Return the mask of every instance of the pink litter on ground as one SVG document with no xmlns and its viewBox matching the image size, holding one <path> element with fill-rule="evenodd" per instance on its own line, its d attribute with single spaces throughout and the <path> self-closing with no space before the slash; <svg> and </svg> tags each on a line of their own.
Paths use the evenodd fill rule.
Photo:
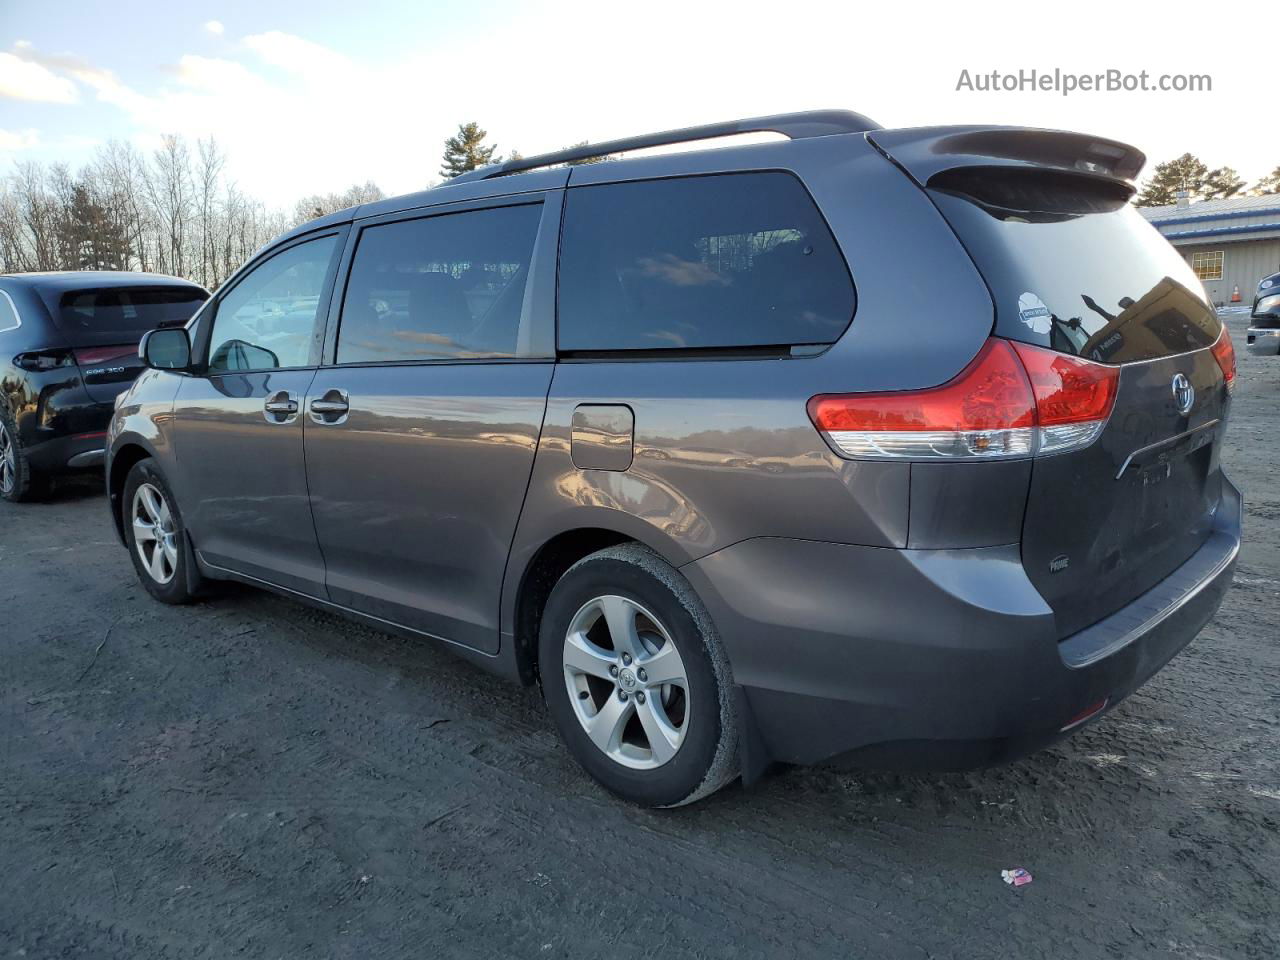
<svg viewBox="0 0 1280 960">
<path fill-rule="evenodd" d="M 1015 886 L 1021 886 L 1031 883 L 1033 878 L 1029 872 L 1023 868 L 1015 868 L 1011 870 L 1001 870 L 1002 879 L 1008 884 Z"/>
</svg>

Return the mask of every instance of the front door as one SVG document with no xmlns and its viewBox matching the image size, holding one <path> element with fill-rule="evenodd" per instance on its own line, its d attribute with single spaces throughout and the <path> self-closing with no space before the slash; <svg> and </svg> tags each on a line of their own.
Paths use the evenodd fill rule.
<svg viewBox="0 0 1280 960">
<path fill-rule="evenodd" d="M 203 560 L 218 567 L 318 597 L 324 597 L 324 569 L 311 516 L 303 452 L 307 400 L 323 338 L 322 323 L 343 233 L 339 231 L 297 242 L 267 255 L 217 295 L 210 332 L 198 349 L 206 359 L 203 375 L 184 378 L 175 402 L 174 435 L 182 481 L 185 518 L 195 548 Z"/>
<path fill-rule="evenodd" d="M 305 433 L 307 472 L 317 533 L 326 562 L 328 594 L 335 603 L 488 653 L 497 650 L 499 597 L 506 560 L 532 467 L 554 365 L 550 355 L 551 297 L 558 204 L 525 198 L 507 204 L 365 226 L 355 249 L 338 327 L 335 364 L 321 367 L 311 391 Z M 545 251 L 538 239 L 542 222 L 549 221 L 550 243 Z M 530 326 L 544 323 L 547 336 L 534 336 Z"/>
</svg>

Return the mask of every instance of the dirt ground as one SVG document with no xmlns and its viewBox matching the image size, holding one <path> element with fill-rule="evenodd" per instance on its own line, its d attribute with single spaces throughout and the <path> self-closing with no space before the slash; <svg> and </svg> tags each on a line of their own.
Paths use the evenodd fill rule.
<svg viewBox="0 0 1280 960">
<path fill-rule="evenodd" d="M 1163 673 L 1105 718 L 1062 745 L 1015 765 L 966 775 L 911 776 L 793 768 L 747 791 L 736 785 L 691 809 L 653 813 L 617 803 L 587 780 L 560 745 L 536 692 L 508 686 L 434 648 L 373 632 L 267 594 L 235 587 L 194 608 L 167 608 L 147 598 L 111 530 L 99 487 L 70 484 L 45 503 L 0 509 L 0 957 L 709 957 L 1280 957 L 1280 490 L 1280 362 L 1243 353 L 1244 317 L 1231 317 L 1241 368 L 1225 463 L 1247 498 L 1247 540 L 1234 587 L 1216 620 Z M 1001 882 L 1001 868 L 1027 867 L 1035 882 L 1017 890 Z"/>
</svg>

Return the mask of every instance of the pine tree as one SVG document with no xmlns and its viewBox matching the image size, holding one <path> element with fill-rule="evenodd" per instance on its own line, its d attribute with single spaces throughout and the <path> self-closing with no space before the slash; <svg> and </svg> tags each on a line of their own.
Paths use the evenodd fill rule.
<svg viewBox="0 0 1280 960">
<path fill-rule="evenodd" d="M 487 135 L 487 131 L 483 130 L 474 121 L 459 125 L 457 134 L 446 140 L 440 172 L 441 176 L 447 179 L 499 160 L 495 155 L 496 145 L 483 146 L 482 142 Z"/>
<path fill-rule="evenodd" d="M 1225 199 L 1240 193 L 1246 186 L 1245 182 L 1233 168 L 1227 167 L 1221 167 L 1210 171 L 1204 179 L 1202 196 L 1206 199 Z"/>
<path fill-rule="evenodd" d="M 1204 183 L 1209 173 L 1208 167 L 1191 153 L 1184 153 L 1180 158 L 1156 165 L 1153 175 L 1149 178 L 1136 202 L 1137 206 L 1156 206 L 1169 205 L 1176 202 L 1178 192 L 1185 190 L 1190 198 L 1198 198 L 1203 196 Z"/>
<path fill-rule="evenodd" d="M 1262 194 L 1275 194 L 1280 193 L 1280 166 L 1277 166 L 1271 173 L 1258 181 L 1254 188 L 1255 192 Z"/>
</svg>

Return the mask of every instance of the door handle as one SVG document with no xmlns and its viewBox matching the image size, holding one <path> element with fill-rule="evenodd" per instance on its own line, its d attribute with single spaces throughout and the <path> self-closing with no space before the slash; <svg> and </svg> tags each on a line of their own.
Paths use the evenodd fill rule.
<svg viewBox="0 0 1280 960">
<path fill-rule="evenodd" d="M 282 424 L 291 422 L 295 419 L 299 409 L 299 405 L 295 397 L 287 391 L 279 391 L 267 397 L 264 403 L 264 418 L 270 423 Z"/>
<path fill-rule="evenodd" d="M 313 422 L 324 425 L 335 425 L 345 422 L 349 411 L 349 398 L 346 391 L 334 388 L 326 391 L 319 397 L 310 401 L 309 406 L 310 416 Z"/>
</svg>

